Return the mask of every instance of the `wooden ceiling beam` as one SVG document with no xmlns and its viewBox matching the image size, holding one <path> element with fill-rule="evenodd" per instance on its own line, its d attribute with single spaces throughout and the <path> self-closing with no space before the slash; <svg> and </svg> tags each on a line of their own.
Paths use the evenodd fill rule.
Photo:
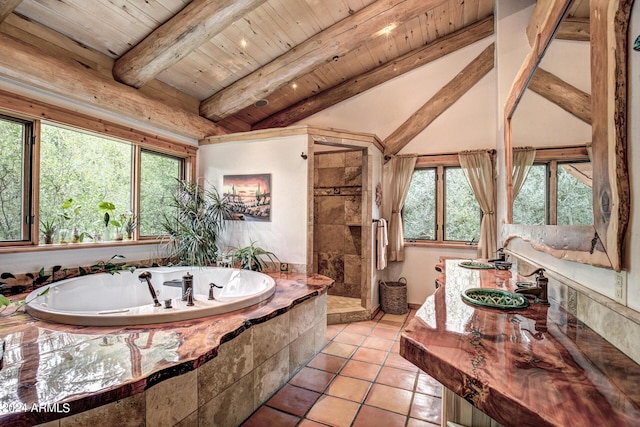
<svg viewBox="0 0 640 427">
<path fill-rule="evenodd" d="M 266 0 L 194 0 L 168 21 L 159 27 L 115 62 L 113 70 L 113 75 L 115 79 L 130 86 L 139 88 L 176 63 L 244 15 L 263 4 Z"/>
<path fill-rule="evenodd" d="M 200 114 L 212 120 L 217 121 L 239 111 L 258 100 L 263 99 L 294 80 L 307 74 L 323 64 L 340 58 L 370 40 L 385 34 L 384 29 L 394 24 L 398 25 L 448 1 L 446 0 L 379 0 L 364 8 L 309 38 L 266 65 L 260 68 L 203 101 L 200 106 Z"/>
<path fill-rule="evenodd" d="M 539 67 L 538 67 L 529 83 L 528 88 L 588 124 L 591 125 L 591 95 L 575 87 L 549 72 Z"/>
<path fill-rule="evenodd" d="M 4 21 L 4 19 L 8 17 L 22 1 L 23 0 L 0 0 L 0 22 Z"/>
<path fill-rule="evenodd" d="M 224 128 L 202 117 L 178 108 L 168 108 L 164 102 L 150 97 L 131 87 L 121 84 L 106 76 L 87 68 L 77 61 L 57 55 L 50 54 L 36 47 L 4 34 L 0 33 L 0 76 L 14 82 L 60 96 L 78 103 L 95 107 L 170 131 L 197 139 L 201 139 L 207 136 L 229 133 Z"/>
<path fill-rule="evenodd" d="M 555 39 L 590 42 L 590 22 L 589 18 L 576 18 L 572 17 L 570 18 L 565 18 L 560 25 L 555 35 Z"/>
<path fill-rule="evenodd" d="M 494 19 L 493 15 L 411 51 L 370 71 L 353 78 L 294 104 L 253 125 L 252 129 L 263 129 L 288 126 L 314 114 L 405 73 L 449 54 L 459 49 L 472 44 L 494 33 Z"/>
<path fill-rule="evenodd" d="M 398 128 L 383 141 L 384 148 L 384 155 L 395 155 L 438 117 L 459 99 L 472 87 L 494 68 L 495 58 L 495 44 L 492 43 L 447 84 L 443 87 Z"/>
</svg>

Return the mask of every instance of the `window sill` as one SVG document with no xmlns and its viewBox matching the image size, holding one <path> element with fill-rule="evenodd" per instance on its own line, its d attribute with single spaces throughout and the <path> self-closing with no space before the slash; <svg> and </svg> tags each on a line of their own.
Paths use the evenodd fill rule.
<svg viewBox="0 0 640 427">
<path fill-rule="evenodd" d="M 93 249 L 111 247 L 136 246 L 149 245 L 156 245 L 162 243 L 162 239 L 144 239 L 146 240 L 129 241 L 131 240 L 121 241 L 113 241 L 94 243 L 96 242 L 59 244 L 49 244 L 14 246 L 8 246 L 0 247 L 0 254 L 21 253 L 42 252 L 47 251 L 66 250 L 89 249 Z"/>
<path fill-rule="evenodd" d="M 477 250 L 477 244 L 470 245 L 465 243 L 457 242 L 450 242 L 428 241 L 410 241 L 404 240 L 405 247 L 430 247 L 437 248 L 456 249 L 473 250 Z"/>
</svg>

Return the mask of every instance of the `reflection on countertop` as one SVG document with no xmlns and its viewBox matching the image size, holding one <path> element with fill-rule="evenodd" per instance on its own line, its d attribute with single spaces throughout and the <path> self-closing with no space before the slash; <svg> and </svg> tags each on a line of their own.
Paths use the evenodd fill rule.
<svg viewBox="0 0 640 427">
<path fill-rule="evenodd" d="M 79 412 L 141 392 L 161 381 L 197 368 L 217 355 L 218 345 L 235 337 L 253 325 L 287 312 L 295 305 L 327 291 L 334 281 L 321 275 L 288 273 L 272 273 L 276 283 L 276 292 L 271 298 L 248 308 L 221 315 L 186 321 L 152 325 L 121 327 L 81 327 L 44 322 L 22 313 L 0 319 L 0 337 L 6 342 L 2 368 L 0 372 L 0 423 L 42 422 Z M 35 414 L 31 409 L 58 404 L 47 409 L 64 413 L 58 414 L 47 413 Z"/>
<path fill-rule="evenodd" d="M 504 425 L 534 426 L 605 425 L 640 426 L 640 366 L 553 301 L 550 306 L 532 304 L 526 309 L 506 311 L 472 306 L 464 302 L 460 296 L 465 289 L 476 287 L 500 288 L 510 290 L 516 287 L 510 271 L 484 270 L 468 270 L 458 265 L 459 260 L 447 260 L 440 282 L 444 284 L 427 299 L 401 337 L 401 355 L 431 375 L 449 389 Z"/>
</svg>

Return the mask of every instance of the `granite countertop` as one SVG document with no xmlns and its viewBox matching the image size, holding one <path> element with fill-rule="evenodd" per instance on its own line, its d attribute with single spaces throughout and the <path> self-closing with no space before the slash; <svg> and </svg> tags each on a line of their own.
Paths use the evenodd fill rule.
<svg viewBox="0 0 640 427">
<path fill-rule="evenodd" d="M 51 409 L 39 413 L 31 408 L 43 405 L 59 405 L 56 410 L 65 412 L 64 416 L 76 413 L 141 392 L 163 380 L 195 369 L 216 356 L 219 345 L 233 338 L 251 326 L 287 312 L 295 305 L 315 296 L 325 293 L 333 285 L 333 280 L 321 275 L 288 273 L 271 273 L 276 281 L 276 291 L 272 297 L 251 307 L 220 315 L 185 321 L 142 326 L 110 327 L 80 327 L 40 321 L 22 313 L 0 318 L 0 339 L 5 341 L 3 365 L 0 371 L 0 426 L 9 421 L 32 423 L 51 420 Z"/>
<path fill-rule="evenodd" d="M 550 306 L 531 304 L 528 308 L 508 311 L 473 306 L 464 302 L 460 296 L 463 290 L 473 287 L 499 288 L 513 290 L 515 284 L 510 271 L 472 270 L 458 266 L 460 260 L 447 260 L 443 270 L 442 285 L 421 307 L 414 318 L 401 334 L 400 354 L 431 375 L 445 386 L 505 426 L 581 426 L 594 425 L 640 426 L 640 366 L 552 300 Z"/>
</svg>

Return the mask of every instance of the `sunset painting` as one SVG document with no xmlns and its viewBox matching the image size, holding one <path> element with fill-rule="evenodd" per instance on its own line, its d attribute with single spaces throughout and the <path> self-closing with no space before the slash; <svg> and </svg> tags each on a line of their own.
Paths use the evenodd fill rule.
<svg viewBox="0 0 640 427">
<path fill-rule="evenodd" d="M 230 204 L 233 212 L 232 220 L 257 221 L 271 221 L 271 174 L 252 174 L 250 175 L 225 175 L 223 178 L 223 199 Z"/>
</svg>

